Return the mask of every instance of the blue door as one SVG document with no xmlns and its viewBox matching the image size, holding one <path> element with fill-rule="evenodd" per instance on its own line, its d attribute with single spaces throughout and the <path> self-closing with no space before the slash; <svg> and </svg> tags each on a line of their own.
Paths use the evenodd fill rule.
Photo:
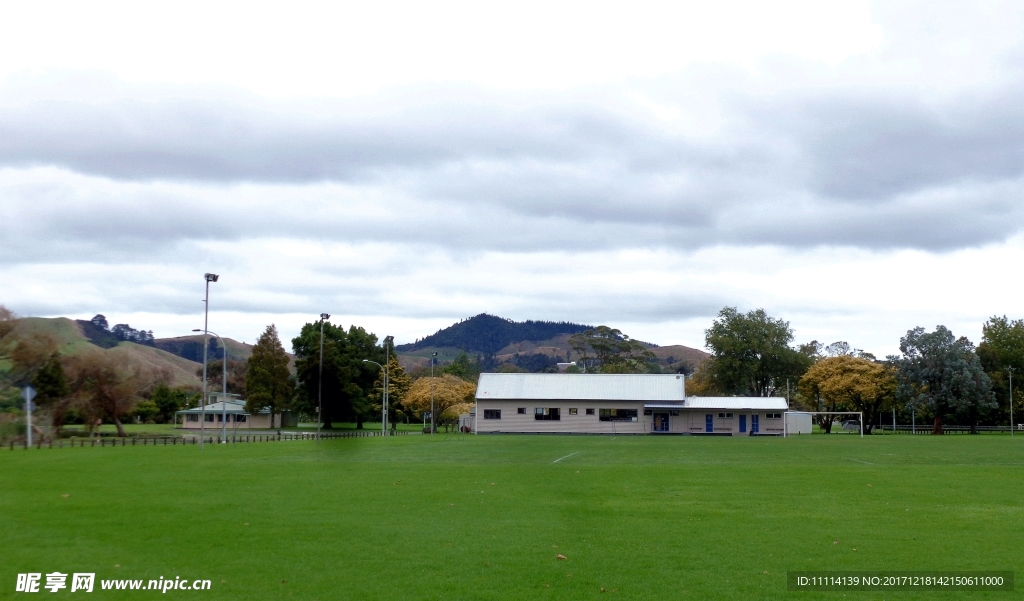
<svg viewBox="0 0 1024 601">
<path fill-rule="evenodd" d="M 751 417 L 751 433 L 759 433 L 759 419 L 757 414 L 753 414 Z"/>
<path fill-rule="evenodd" d="M 706 432 L 713 432 L 714 429 L 713 424 L 713 414 L 706 414 L 706 422 L 705 426 Z"/>
<path fill-rule="evenodd" d="M 739 433 L 746 433 L 747 429 L 747 419 L 746 421 L 747 416 L 740 414 L 739 417 Z"/>
</svg>

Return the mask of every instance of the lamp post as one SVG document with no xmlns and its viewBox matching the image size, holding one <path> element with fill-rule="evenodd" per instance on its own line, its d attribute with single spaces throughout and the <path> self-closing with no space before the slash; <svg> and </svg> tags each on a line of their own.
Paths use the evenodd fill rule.
<svg viewBox="0 0 1024 601">
<path fill-rule="evenodd" d="M 222 338 L 217 333 L 210 331 L 206 332 L 217 338 L 222 349 L 223 355 L 222 392 L 222 423 L 221 444 L 226 443 L 226 423 L 227 373 L 227 350 Z M 199 332 L 200 330 L 194 328 L 193 332 Z"/>
<path fill-rule="evenodd" d="M 321 426 L 323 421 L 322 414 L 322 383 L 323 361 L 323 355 L 324 339 L 323 335 L 324 321 L 330 318 L 330 314 L 322 313 L 320 315 L 321 326 L 320 331 L 320 356 L 318 368 L 319 369 L 318 382 L 318 410 L 317 445 L 319 445 L 321 434 Z"/>
<path fill-rule="evenodd" d="M 385 355 L 384 374 L 383 413 L 384 411 L 383 420 L 385 427 L 385 432 L 384 436 L 388 436 L 388 429 L 390 429 L 390 402 L 389 391 L 390 346 L 393 342 L 393 336 L 388 335 L 384 339 Z"/>
<path fill-rule="evenodd" d="M 433 436 L 436 429 L 436 422 L 434 406 L 434 367 L 436 360 L 437 352 L 433 351 L 431 358 L 431 392 L 430 390 L 431 398 L 431 436 Z"/>
<path fill-rule="evenodd" d="M 384 373 L 383 383 L 384 385 L 382 396 L 382 437 L 386 436 L 387 428 L 387 368 L 383 365 L 374 361 L 366 359 L 362 359 L 364 363 L 371 363 L 378 366 Z"/>
<path fill-rule="evenodd" d="M 211 282 L 217 282 L 220 275 L 209 273 L 203 275 L 206 283 L 206 294 L 204 302 L 204 326 L 203 330 L 204 334 L 203 371 L 203 398 L 201 402 L 200 433 L 200 448 L 204 449 L 205 404 L 207 397 L 207 364 L 208 342 L 208 320 L 209 298 L 209 286 Z"/>
</svg>

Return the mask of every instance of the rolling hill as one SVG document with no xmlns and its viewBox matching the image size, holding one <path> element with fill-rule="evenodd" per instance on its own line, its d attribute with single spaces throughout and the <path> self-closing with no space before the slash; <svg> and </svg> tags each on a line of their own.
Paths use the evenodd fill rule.
<svg viewBox="0 0 1024 601">
<path fill-rule="evenodd" d="M 196 374 L 196 370 L 202 365 L 157 348 L 126 341 L 118 341 L 114 345 L 104 342 L 103 346 L 95 344 L 84 334 L 82 325 L 75 320 L 64 318 L 49 318 L 27 317 L 19 320 L 12 334 L 15 339 L 40 334 L 51 336 L 58 344 L 60 353 L 67 356 L 73 356 L 88 352 L 98 352 L 109 353 L 128 361 L 136 362 L 152 367 L 167 370 L 171 377 L 170 386 L 193 386 L 198 388 L 201 384 L 201 380 Z"/>
<path fill-rule="evenodd" d="M 556 363 L 575 359 L 569 342 L 571 335 L 594 327 L 568 322 L 525 321 L 518 322 L 486 314 L 481 314 L 452 325 L 411 344 L 399 345 L 395 347 L 403 364 L 410 368 L 429 365 L 430 354 L 437 351 L 439 364 L 449 363 L 464 351 L 472 357 L 478 357 L 490 364 L 512 363 L 530 371 L 541 371 L 552 368 Z M 643 342 L 657 358 L 662 368 L 691 371 L 709 355 L 705 351 L 681 345 L 661 346 Z"/>
</svg>

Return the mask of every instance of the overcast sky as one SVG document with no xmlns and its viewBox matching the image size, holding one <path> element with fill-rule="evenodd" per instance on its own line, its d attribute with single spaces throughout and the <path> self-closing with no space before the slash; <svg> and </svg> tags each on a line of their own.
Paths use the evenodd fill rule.
<svg viewBox="0 0 1024 601">
<path fill-rule="evenodd" d="M 912 327 L 943 324 L 978 343 L 982 323 L 993 314 L 1024 317 L 1020 268 L 1024 255 L 1024 7 L 1020 2 L 602 2 L 556 3 L 532 2 L 174 3 L 10 3 L 0 26 L 0 302 L 22 315 L 90 317 L 97 312 L 165 338 L 202 326 L 203 272 L 222 275 L 211 289 L 210 330 L 251 343 L 271 321 L 289 338 L 322 311 L 405 343 L 481 311 L 506 317 L 606 324 L 653 343 L 703 347 L 703 332 L 721 307 L 760 308 L 791 323 L 798 342 L 843 340 L 880 355 L 896 352 L 900 337 Z"/>
</svg>

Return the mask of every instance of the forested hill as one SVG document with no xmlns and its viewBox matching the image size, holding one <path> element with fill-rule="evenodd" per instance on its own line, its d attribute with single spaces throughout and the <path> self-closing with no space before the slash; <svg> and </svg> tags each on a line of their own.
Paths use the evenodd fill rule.
<svg viewBox="0 0 1024 601">
<path fill-rule="evenodd" d="M 538 341 L 550 339 L 561 334 L 574 334 L 592 328 L 593 326 L 564 322 L 532 321 L 517 322 L 507 319 L 486 314 L 480 314 L 443 329 L 414 343 L 396 346 L 398 352 L 409 352 L 429 347 L 452 347 L 488 353 L 495 353 L 512 343 L 524 341 Z"/>
</svg>

